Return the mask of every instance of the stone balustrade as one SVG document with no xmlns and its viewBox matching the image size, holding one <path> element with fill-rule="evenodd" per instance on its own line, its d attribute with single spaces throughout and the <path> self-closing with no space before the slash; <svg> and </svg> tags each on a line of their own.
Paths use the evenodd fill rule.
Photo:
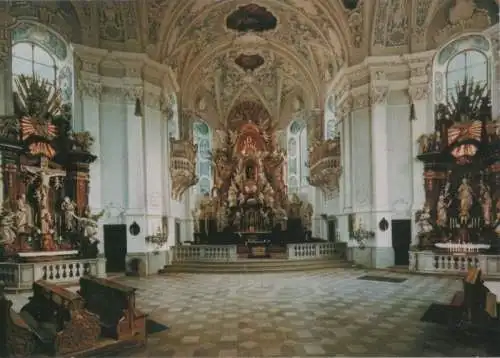
<svg viewBox="0 0 500 358">
<path fill-rule="evenodd" d="M 287 256 L 289 260 L 321 259 L 325 258 L 332 257 L 337 253 L 335 247 L 335 243 L 329 242 L 325 243 L 296 243 L 287 245 Z"/>
<path fill-rule="evenodd" d="M 176 246 L 172 247 L 173 255 L 173 262 L 198 262 L 202 261 L 221 262 L 233 262 L 237 260 L 237 245 L 183 245 L 181 246 Z"/>
<path fill-rule="evenodd" d="M 106 260 L 103 257 L 94 259 L 78 259 L 54 261 L 21 263 L 13 262 L 0 262 L 0 280 L 4 281 L 7 290 L 30 290 L 34 281 L 41 280 L 46 280 L 53 283 L 72 284 L 78 284 L 79 278 L 84 275 L 88 274 L 100 277 L 106 277 Z"/>
<path fill-rule="evenodd" d="M 490 277 L 500 276 L 500 255 L 494 255 L 475 253 L 439 253 L 431 251 L 409 251 L 410 258 L 409 271 L 414 272 L 441 274 L 465 274 L 469 267 L 476 267 L 481 268 L 483 275 Z"/>
</svg>

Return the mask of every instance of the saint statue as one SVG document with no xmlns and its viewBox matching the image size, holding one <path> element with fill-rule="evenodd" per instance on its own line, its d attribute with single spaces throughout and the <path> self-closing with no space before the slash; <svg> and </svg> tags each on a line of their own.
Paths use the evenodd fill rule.
<svg viewBox="0 0 500 358">
<path fill-rule="evenodd" d="M 487 226 L 491 225 L 492 219 L 492 200 L 489 188 L 487 184 L 486 185 L 482 179 L 481 178 L 480 187 L 480 191 L 481 203 L 483 214 L 484 224 Z"/>
<path fill-rule="evenodd" d="M 462 225 L 466 225 L 470 218 L 470 210 L 472 206 L 473 202 L 473 192 L 471 187 L 468 182 L 467 178 L 463 178 L 462 183 L 459 187 L 458 191 L 458 195 L 460 202 L 460 211 L 459 209 L 460 222 Z"/>
<path fill-rule="evenodd" d="M 433 231 L 433 227 L 431 223 L 431 217 L 429 205 L 425 204 L 423 211 L 420 214 L 418 218 L 419 232 L 421 234 L 427 234 Z"/>
<path fill-rule="evenodd" d="M 43 250 L 47 251 L 51 251 L 57 249 L 54 240 L 54 222 L 51 213 L 44 207 L 41 212 L 41 224 L 42 246 Z"/>
<path fill-rule="evenodd" d="M 218 209 L 217 214 L 217 229 L 220 233 L 221 232 L 227 227 L 227 203 L 228 202 L 224 201 L 221 208 Z"/>
<path fill-rule="evenodd" d="M 14 243 L 16 238 L 15 227 L 15 213 L 6 209 L 2 209 L 0 216 L 0 244 L 5 245 L 10 245 Z"/>
<path fill-rule="evenodd" d="M 437 207 L 437 225 L 441 227 L 447 227 L 448 223 L 448 216 L 447 212 L 449 205 L 445 196 L 443 193 L 441 193 L 438 200 Z"/>
<path fill-rule="evenodd" d="M 21 194 L 16 202 L 16 210 L 15 215 L 16 221 L 16 225 L 18 233 L 28 233 L 33 226 L 33 216 L 31 206 L 27 203 L 25 194 Z"/>
<path fill-rule="evenodd" d="M 76 205 L 70 198 L 66 196 L 63 201 L 61 205 L 61 209 L 63 213 L 64 227 L 65 230 L 69 232 L 73 231 L 75 228 L 75 222 L 76 214 L 75 216 Z"/>
</svg>

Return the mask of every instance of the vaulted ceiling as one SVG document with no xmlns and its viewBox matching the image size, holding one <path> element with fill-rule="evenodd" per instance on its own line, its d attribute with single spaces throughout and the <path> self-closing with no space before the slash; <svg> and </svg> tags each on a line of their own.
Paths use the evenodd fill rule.
<svg viewBox="0 0 500 358">
<path fill-rule="evenodd" d="M 328 97 L 328 84 L 341 67 L 359 63 L 368 55 L 398 54 L 429 49 L 440 45 L 444 37 L 458 31 L 483 29 L 497 20 L 498 6 L 495 0 L 142 0 L 60 1 L 16 1 L 0 4 L 0 14 L 3 9 L 20 18 L 36 18 L 54 28 L 70 40 L 92 46 L 122 51 L 145 52 L 153 59 L 172 67 L 180 89 L 178 100 L 182 107 L 192 110 L 201 116 L 225 119 L 234 103 L 248 100 L 261 102 L 274 118 L 290 117 L 293 112 L 320 107 Z M 478 11 L 490 12 L 489 23 L 470 21 Z M 473 13 L 469 14 L 466 5 L 473 1 Z M 451 21 L 458 16 L 462 29 Z"/>
</svg>

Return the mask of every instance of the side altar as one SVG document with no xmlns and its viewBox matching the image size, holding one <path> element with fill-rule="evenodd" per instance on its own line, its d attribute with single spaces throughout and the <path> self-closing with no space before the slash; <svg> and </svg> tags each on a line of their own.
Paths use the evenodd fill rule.
<svg viewBox="0 0 500 358">
<path fill-rule="evenodd" d="M 466 80 L 449 99 L 447 104 L 438 104 L 435 114 L 435 132 L 420 136 L 418 159 L 424 163 L 425 205 L 416 218 L 419 231 L 417 247 L 410 254 L 410 270 L 430 272 L 466 272 L 470 266 L 480 267 L 486 275 L 500 275 L 500 126 L 498 121 L 492 121 L 490 92 L 485 87 Z"/>
<path fill-rule="evenodd" d="M 71 108 L 61 103 L 60 93 L 45 80 L 21 75 L 15 80 L 14 115 L 0 117 L 0 147 L 2 178 L 0 185 L 0 276 L 9 288 L 30 288 L 32 282 L 39 279 L 58 281 L 77 281 L 80 276 L 88 273 L 104 275 L 104 259 L 98 259 L 98 220 L 103 213 L 93 214 L 88 205 L 89 177 L 89 165 L 97 159 L 90 151 L 93 139 L 88 132 L 74 132 L 71 127 Z"/>
</svg>

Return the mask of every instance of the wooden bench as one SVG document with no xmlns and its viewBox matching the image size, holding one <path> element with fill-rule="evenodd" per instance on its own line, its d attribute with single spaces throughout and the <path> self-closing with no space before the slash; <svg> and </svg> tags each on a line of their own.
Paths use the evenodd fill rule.
<svg viewBox="0 0 500 358">
<path fill-rule="evenodd" d="M 18 313 L 12 309 L 12 302 L 5 297 L 4 291 L 5 285 L 1 280 L 0 282 L 0 356 L 5 357 L 9 357 L 13 356 L 18 357 L 27 357 L 34 354 L 36 347 L 36 339 L 34 334 Z"/>
<path fill-rule="evenodd" d="M 80 277 L 80 289 L 78 293 L 85 299 L 85 308 L 99 317 L 102 335 L 108 337 L 118 340 L 133 340 L 142 345 L 146 343 L 147 336 L 146 325 L 147 315 L 135 308 L 135 293 L 136 289 L 110 280 L 89 276 Z"/>
<path fill-rule="evenodd" d="M 65 355 L 91 349 L 96 346 L 100 333 L 100 329 L 98 317 L 84 309 L 84 301 L 79 295 L 64 288 L 40 279 L 33 284 L 33 295 L 30 300 L 21 310 L 20 315 L 35 335 L 43 352 L 52 355 Z"/>
</svg>

